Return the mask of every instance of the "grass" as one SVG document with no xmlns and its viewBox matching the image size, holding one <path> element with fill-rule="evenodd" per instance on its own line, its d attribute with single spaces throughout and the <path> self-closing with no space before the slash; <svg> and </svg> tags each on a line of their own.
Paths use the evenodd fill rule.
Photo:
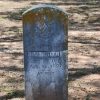
<svg viewBox="0 0 100 100">
<path fill-rule="evenodd" d="M 22 20 L 22 15 L 24 12 L 25 11 L 30 7 L 26 7 L 24 8 L 20 8 L 22 9 L 15 11 L 17 12 L 10 12 L 8 16 L 7 15 L 8 19 L 13 20 L 18 20 L 16 21 L 21 20 Z"/>
<path fill-rule="evenodd" d="M 86 96 L 86 100 L 91 100 L 91 98 L 89 94 Z"/>
<path fill-rule="evenodd" d="M 9 99 L 15 97 L 24 97 L 24 91 L 22 90 L 17 90 L 13 91 L 9 93 L 8 93 L 6 97 Z"/>
<path fill-rule="evenodd" d="M 0 98 L 2 100 L 7 100 L 13 98 L 20 97 L 24 97 L 24 90 L 16 90 L 14 91 L 14 90 L 1 97 Z"/>
</svg>

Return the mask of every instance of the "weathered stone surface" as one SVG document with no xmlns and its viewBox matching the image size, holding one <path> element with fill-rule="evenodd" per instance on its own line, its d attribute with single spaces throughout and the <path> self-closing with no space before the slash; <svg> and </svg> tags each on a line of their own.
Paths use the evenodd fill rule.
<svg viewBox="0 0 100 100">
<path fill-rule="evenodd" d="M 67 52 L 67 48 L 68 50 L 67 43 L 67 30 L 68 21 L 66 13 L 55 7 L 53 7 L 49 5 L 40 5 L 30 9 L 23 14 L 23 19 L 24 43 L 24 56 L 25 74 L 25 78 L 26 96 L 26 100 L 67 100 L 67 91 L 66 87 L 67 87 L 66 79 L 68 74 L 67 69 L 67 56 L 66 58 Z"/>
</svg>

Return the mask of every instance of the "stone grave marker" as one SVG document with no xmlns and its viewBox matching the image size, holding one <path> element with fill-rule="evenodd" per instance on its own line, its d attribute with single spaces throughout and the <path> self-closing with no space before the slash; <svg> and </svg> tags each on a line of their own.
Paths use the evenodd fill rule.
<svg viewBox="0 0 100 100">
<path fill-rule="evenodd" d="M 68 18 L 66 13 L 60 9 L 54 6 L 50 5 L 39 5 L 30 9 L 23 14 L 23 37 L 24 43 L 23 41 L 24 47 L 24 56 L 25 76 L 25 90 L 26 100 L 67 100 L 67 79 L 68 73 L 67 69 L 68 65 L 67 56 L 68 44 L 67 40 L 68 28 Z"/>
</svg>

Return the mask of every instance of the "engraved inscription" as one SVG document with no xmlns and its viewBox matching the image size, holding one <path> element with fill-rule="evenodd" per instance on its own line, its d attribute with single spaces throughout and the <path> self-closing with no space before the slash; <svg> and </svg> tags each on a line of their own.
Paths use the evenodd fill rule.
<svg viewBox="0 0 100 100">
<path fill-rule="evenodd" d="M 25 75 L 25 86 L 26 100 L 67 100 L 66 95 L 66 52 L 68 48 L 67 45 L 67 17 L 65 13 L 61 10 L 60 9 L 53 6 L 47 5 L 40 5 L 31 9 L 30 9 L 23 14 L 23 28 L 24 35 L 23 33 L 24 47 L 24 55 Z"/>
<path fill-rule="evenodd" d="M 44 20 L 40 21 L 40 18 L 37 18 L 37 20 L 39 20 L 39 21 L 36 22 L 36 27 L 34 27 L 34 31 L 35 33 L 38 33 L 40 38 L 45 38 L 45 39 L 48 39 L 50 36 L 54 35 L 53 27 L 52 26 L 54 26 L 55 23 L 54 23 L 54 21 L 50 21 L 48 20 L 47 16 L 44 16 L 42 19 Z M 41 22 L 43 22 L 41 23 Z M 39 17 L 39 16 L 38 16 Z"/>
<path fill-rule="evenodd" d="M 29 81 L 32 86 L 35 87 L 35 90 L 39 90 L 42 91 L 43 96 L 44 95 L 46 95 L 46 91 L 47 93 L 50 89 L 49 96 L 52 92 L 53 93 L 55 98 L 57 98 L 58 95 L 62 95 L 63 96 L 64 79 L 65 67 L 66 67 L 65 64 L 64 60 L 63 55 L 65 55 L 65 51 L 61 51 L 63 52 L 28 52 L 28 60 L 29 62 L 27 66 L 27 73 L 26 71 L 27 79 L 26 77 L 27 82 Z M 61 92 L 58 92 L 57 87 L 58 86 L 63 88 L 59 88 Z M 37 91 L 33 91 L 33 95 L 35 92 Z M 39 93 L 40 95 L 42 94 L 40 93 Z M 37 85 L 38 83 L 38 87 Z"/>
<path fill-rule="evenodd" d="M 58 51 L 60 52 L 28 52 L 28 56 L 41 57 L 54 57 L 61 56 L 62 55 L 62 51 Z"/>
</svg>

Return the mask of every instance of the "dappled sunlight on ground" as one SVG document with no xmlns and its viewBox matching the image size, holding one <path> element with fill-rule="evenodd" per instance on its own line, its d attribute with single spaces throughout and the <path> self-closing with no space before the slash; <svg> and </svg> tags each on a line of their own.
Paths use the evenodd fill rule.
<svg viewBox="0 0 100 100">
<path fill-rule="evenodd" d="M 46 4 L 50 3 L 54 5 L 56 5 L 67 12 L 69 17 L 69 22 L 68 45 L 69 49 L 68 53 L 69 67 L 69 96 L 69 100 L 99 100 L 100 96 L 100 16 L 100 9 L 99 0 L 86 0 L 88 1 L 80 0 L 30 0 L 0 0 L 0 100 L 24 100 L 24 71 L 23 58 L 23 54 L 22 31 L 22 13 L 27 9 L 33 6 L 38 4 L 42 4 L 46 3 Z"/>
<path fill-rule="evenodd" d="M 96 99 L 93 99 L 96 93 L 100 93 L 99 86 L 100 88 L 99 82 L 100 84 L 99 79 L 100 81 L 100 75 L 98 74 L 91 74 L 91 75 L 80 77 L 82 78 L 76 79 L 76 80 L 71 82 L 70 84 L 69 82 L 69 94 L 71 94 L 71 97 L 76 98 L 82 100 L 86 100 L 88 94 L 90 97 L 90 99 L 95 100 L 99 100 L 99 94 L 98 97 L 94 98 Z"/>
</svg>

